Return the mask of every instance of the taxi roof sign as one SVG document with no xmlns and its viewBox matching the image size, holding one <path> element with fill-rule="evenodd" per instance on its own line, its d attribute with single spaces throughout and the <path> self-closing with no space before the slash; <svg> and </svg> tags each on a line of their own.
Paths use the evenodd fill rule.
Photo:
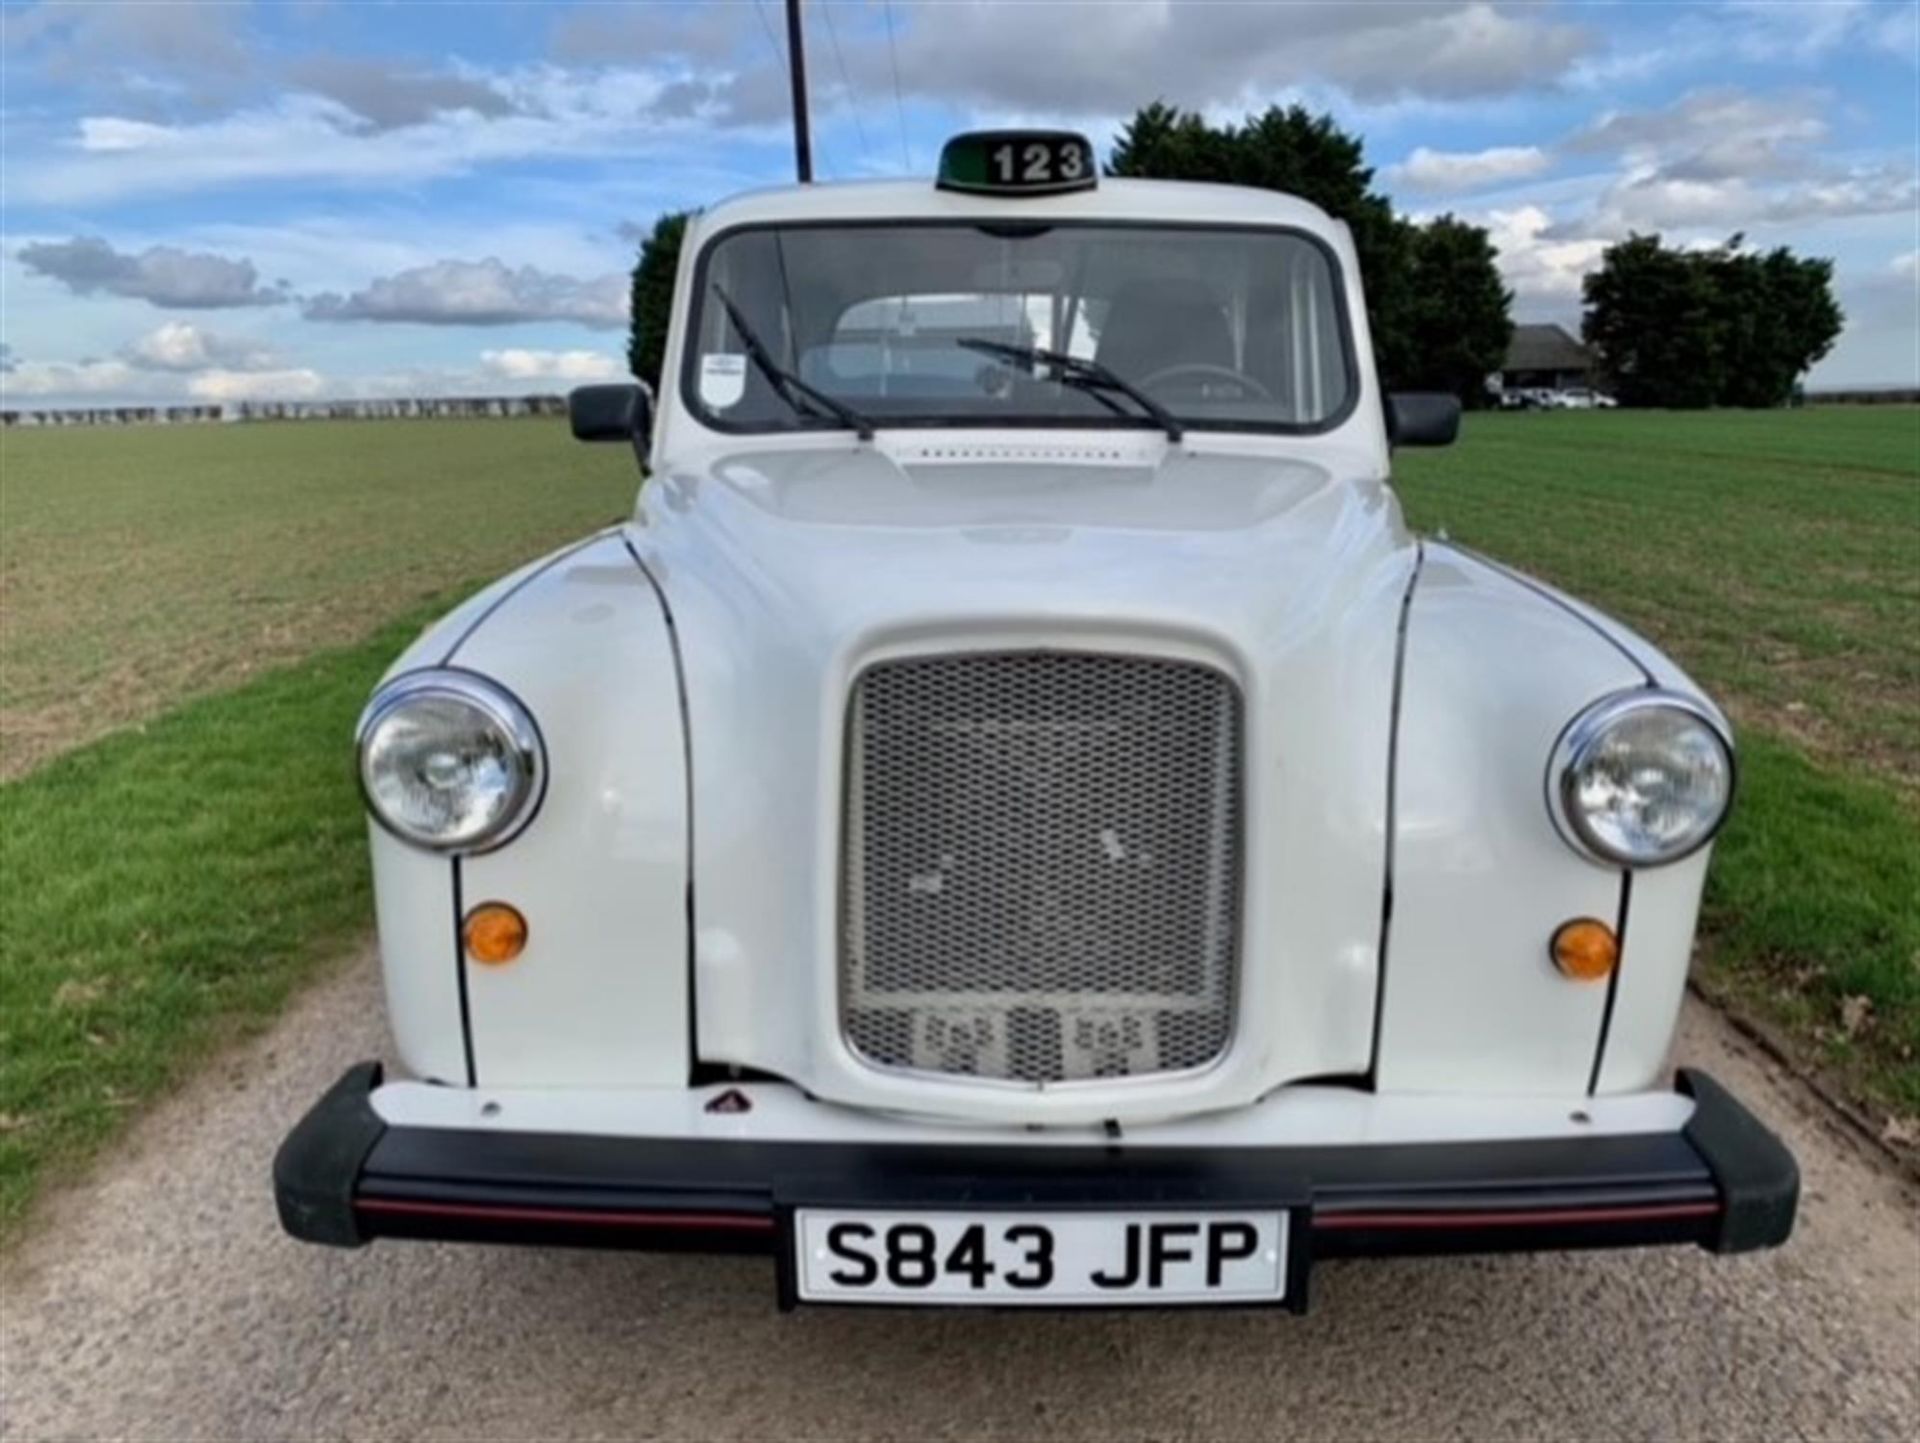
<svg viewBox="0 0 1920 1443">
<path fill-rule="evenodd" d="M 939 188 L 970 193 L 1018 196 L 1049 195 L 1094 188 L 1098 182 L 1098 168 L 1091 143 L 1082 135 L 1066 131 L 1001 130 L 964 133 L 949 140 L 942 150 L 936 183 Z"/>
</svg>

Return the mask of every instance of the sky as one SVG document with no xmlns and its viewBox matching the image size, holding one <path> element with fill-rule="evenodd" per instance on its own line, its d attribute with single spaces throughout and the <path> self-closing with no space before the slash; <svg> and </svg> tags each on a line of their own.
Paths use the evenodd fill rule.
<svg viewBox="0 0 1920 1443">
<path fill-rule="evenodd" d="M 0 3 L 0 390 L 9 406 L 548 391 L 624 374 L 627 277 L 639 238 L 659 214 L 793 178 L 782 0 L 669 3 L 136 3 Z M 1920 0 L 1713 0 L 1709 3 L 1500 4 L 1479 0 L 1304 0 L 1294 3 L 806 0 L 807 45 L 819 180 L 929 174 L 942 139 L 962 129 L 1045 122 L 1086 132 L 1103 154 L 1130 114 L 1156 98 L 1225 122 L 1276 104 L 1306 104 L 1362 137 L 1378 186 L 1415 217 L 1451 212 L 1489 228 L 1520 319 L 1578 325 L 1580 279 L 1610 242 L 1637 231 L 1688 244 L 1744 243 L 1833 258 L 1847 328 L 1811 384 L 1920 384 Z"/>
</svg>

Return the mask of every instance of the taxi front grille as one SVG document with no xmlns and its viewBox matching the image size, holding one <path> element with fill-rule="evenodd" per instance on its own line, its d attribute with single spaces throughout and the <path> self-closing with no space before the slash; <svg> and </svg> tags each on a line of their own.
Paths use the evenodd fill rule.
<svg viewBox="0 0 1920 1443">
<path fill-rule="evenodd" d="M 1242 704 L 1236 685 L 1215 668 L 1181 659 L 1073 652 L 1021 651 L 915 657 L 872 665 L 855 682 L 849 713 L 841 878 L 841 1019 L 848 1043 L 868 1063 L 919 1073 L 1038 1084 L 1190 1071 L 1213 1061 L 1227 1046 L 1235 1009 L 1240 901 Z"/>
</svg>

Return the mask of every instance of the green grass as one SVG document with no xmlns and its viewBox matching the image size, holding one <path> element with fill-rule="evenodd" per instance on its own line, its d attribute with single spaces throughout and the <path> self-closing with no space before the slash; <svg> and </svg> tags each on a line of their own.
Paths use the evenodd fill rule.
<svg viewBox="0 0 1920 1443">
<path fill-rule="evenodd" d="M 546 419 L 77 428 L 54 431 L 0 430 L 0 778 L 19 776 L 62 750 L 326 647 L 350 644 L 395 615 L 467 578 L 492 575 L 629 511 L 638 478 L 626 448 L 578 446 L 561 423 Z"/>
<path fill-rule="evenodd" d="M 1716 852 L 1703 913 L 1702 977 L 1717 1000 L 1760 1018 L 1825 1058 L 1871 1100 L 1904 1115 L 1920 1115 L 1920 842 L 1912 812 L 1883 785 L 1814 765 L 1792 745 L 1758 731 L 1743 738 L 1741 803 Z M 1849 1000 L 1865 998 L 1870 1010 L 1849 1023 Z"/>
<path fill-rule="evenodd" d="M 362 640 L 256 679 L 233 692 L 188 702 L 147 725 L 71 752 L 0 790 L 0 875 L 6 878 L 0 932 L 0 1234 L 16 1223 L 43 1171 L 84 1157 L 209 1048 L 274 1014 L 296 984 L 363 935 L 371 914 L 363 819 L 347 743 L 366 694 L 392 657 L 442 605 L 435 604 Z"/>
<path fill-rule="evenodd" d="M 1819 760 L 1852 763 L 1920 794 L 1920 409 L 1885 407 L 1761 413 L 1555 413 L 1471 416 L 1462 443 L 1448 452 L 1402 453 L 1396 469 L 1410 518 L 1424 530 L 1440 528 L 1602 606 L 1658 642 L 1733 708 L 1734 717 L 1796 740 Z"/>
<path fill-rule="evenodd" d="M 363 935 L 370 916 L 362 817 L 346 754 L 353 721 L 373 681 L 406 640 L 475 578 L 488 578 L 628 511 L 639 478 L 623 448 L 576 446 L 556 422 L 486 420 L 0 431 L 0 778 L 0 938 L 0 1230 L 14 1223 L 43 1172 L 85 1157 L 136 1108 L 222 1039 L 271 1017 L 296 983 Z"/>
<path fill-rule="evenodd" d="M 35 768 L 0 789 L 0 1231 L 14 1227 L 40 1179 L 83 1160 L 211 1048 L 270 1019 L 293 988 L 365 934 L 370 886 L 346 739 L 369 687 L 391 657 L 467 576 L 487 576 L 625 509 L 634 481 L 629 457 L 568 447 L 557 426 L 498 421 L 4 435 L 5 715 L 50 718 Z M 1920 647 L 1920 412 L 1860 409 L 1769 415 L 1536 415 L 1475 417 L 1454 451 L 1402 455 L 1399 484 L 1412 518 L 1555 581 L 1628 619 L 1676 654 L 1741 720 L 1743 796 L 1711 873 L 1702 964 L 1715 991 L 1840 1069 L 1863 1096 L 1891 1110 L 1920 1113 L 1920 792 L 1914 784 Z M 145 679 L 124 705 L 101 677 Z M 60 712 L 61 677 L 85 704 Z"/>
<path fill-rule="evenodd" d="M 1619 616 L 1662 645 L 1729 709 L 1740 731 L 1743 792 L 1710 874 L 1700 971 L 1713 994 L 1825 1062 L 1867 1100 L 1893 1112 L 1920 1113 L 1920 410 L 1887 407 L 1764 413 L 1582 413 L 1472 416 L 1457 448 L 1397 457 L 1397 484 L 1410 518 L 1545 578 Z"/>
</svg>

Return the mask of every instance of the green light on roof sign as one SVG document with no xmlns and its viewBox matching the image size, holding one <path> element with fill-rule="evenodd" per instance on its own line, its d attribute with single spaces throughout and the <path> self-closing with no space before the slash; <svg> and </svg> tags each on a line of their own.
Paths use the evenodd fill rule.
<svg viewBox="0 0 1920 1443">
<path fill-rule="evenodd" d="M 1092 147 L 1086 137 L 1066 131 L 1004 131 L 972 132 L 949 139 L 941 154 L 937 183 L 940 188 L 971 193 L 1009 195 L 1050 195 L 1096 187 L 1099 175 Z"/>
</svg>

